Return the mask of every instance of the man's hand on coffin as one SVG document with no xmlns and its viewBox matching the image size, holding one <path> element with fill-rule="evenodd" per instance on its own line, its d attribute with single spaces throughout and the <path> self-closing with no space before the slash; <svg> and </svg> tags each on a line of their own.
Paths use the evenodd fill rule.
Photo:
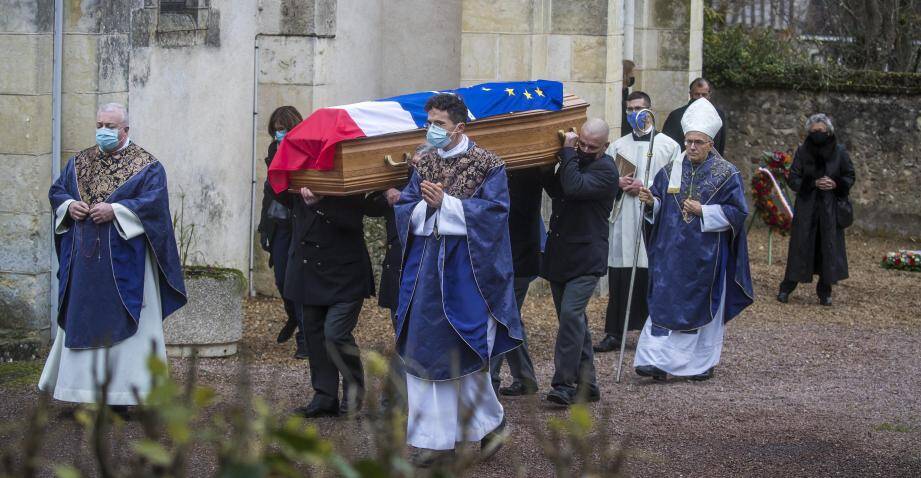
<svg viewBox="0 0 921 478">
<path fill-rule="evenodd" d="M 563 147 L 575 148 L 577 144 L 579 137 L 577 133 L 571 131 L 565 133 L 564 144 L 563 142 Z"/>
<path fill-rule="evenodd" d="M 99 203 L 94 205 L 89 214 L 94 223 L 100 224 L 112 221 L 115 217 L 112 205 L 107 203 Z"/>
<path fill-rule="evenodd" d="M 428 205 L 433 208 L 440 208 L 443 200 L 444 194 L 441 183 L 433 183 L 424 179 L 420 185 L 423 198 Z"/>
<path fill-rule="evenodd" d="M 310 206 L 314 205 L 324 198 L 324 196 L 313 193 L 310 189 L 306 187 L 302 187 L 299 192 L 306 205 Z"/>
<path fill-rule="evenodd" d="M 686 199 L 683 203 L 682 209 L 686 214 L 693 215 L 700 217 L 702 216 L 702 207 L 700 202 L 695 200 L 690 199 Z"/>
<path fill-rule="evenodd" d="M 73 201 L 68 207 L 68 212 L 71 218 L 75 221 L 81 221 L 85 219 L 90 212 L 90 208 L 88 204 L 84 202 L 80 201 Z"/>
<path fill-rule="evenodd" d="M 390 207 L 394 206 L 399 200 L 401 196 L 400 190 L 394 188 L 390 188 L 384 192 L 385 199 Z"/>
<path fill-rule="evenodd" d="M 654 201 L 653 196 L 648 188 L 640 187 L 638 193 L 638 199 L 646 205 L 650 207 L 654 205 Z"/>
</svg>

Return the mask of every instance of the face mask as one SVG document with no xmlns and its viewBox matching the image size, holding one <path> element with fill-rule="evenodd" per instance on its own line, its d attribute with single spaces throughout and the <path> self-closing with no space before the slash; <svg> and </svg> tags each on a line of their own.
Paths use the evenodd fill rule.
<svg viewBox="0 0 921 478">
<path fill-rule="evenodd" d="M 286 134 L 287 130 L 280 130 L 275 132 L 274 136 L 275 136 L 276 141 L 281 142 L 284 137 Z"/>
<path fill-rule="evenodd" d="M 648 113 L 644 111 L 642 112 L 632 112 L 628 113 L 627 118 L 629 125 L 635 130 L 641 130 L 645 124 L 646 118 Z"/>
<path fill-rule="evenodd" d="M 119 145 L 118 131 L 117 129 L 99 128 L 96 131 L 96 141 L 101 150 L 108 152 L 112 151 Z"/>
<path fill-rule="evenodd" d="M 634 85 L 635 81 L 635 77 L 630 77 L 627 83 L 627 87 L 631 87 Z"/>
<path fill-rule="evenodd" d="M 826 132 L 810 132 L 807 138 L 809 141 L 818 146 L 824 145 L 830 140 L 830 135 Z"/>
<path fill-rule="evenodd" d="M 450 134 L 443 128 L 432 123 L 427 130 L 426 141 L 435 148 L 442 148 L 446 146 L 450 143 Z"/>
<path fill-rule="evenodd" d="M 596 153 L 590 153 L 586 152 L 580 148 L 576 148 L 578 149 L 576 151 L 579 158 L 582 159 L 588 160 L 589 159 L 594 159 L 598 156 L 597 155 Z"/>
</svg>

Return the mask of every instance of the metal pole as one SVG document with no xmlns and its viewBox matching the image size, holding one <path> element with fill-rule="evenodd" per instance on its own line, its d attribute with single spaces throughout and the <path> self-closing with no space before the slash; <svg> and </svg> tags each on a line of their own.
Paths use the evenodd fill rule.
<svg viewBox="0 0 921 478">
<path fill-rule="evenodd" d="M 768 229 L 768 265 L 772 265 L 773 261 L 772 260 L 772 248 L 773 230 L 770 226 Z"/>
<path fill-rule="evenodd" d="M 637 221 L 633 262 L 631 270 L 631 277 L 628 292 L 628 296 L 621 339 L 620 349 L 615 381 L 619 384 L 621 379 L 629 320 L 632 304 L 639 250 L 642 237 L 642 233 L 643 215 L 641 206 L 641 213 Z M 650 170 L 652 162 L 654 141 L 656 135 L 655 124 L 655 116 L 651 110 L 646 109 L 640 111 L 640 113 L 647 112 L 650 118 L 652 129 L 650 137 L 650 144 L 646 156 L 646 162 L 643 183 L 644 188 L 648 183 Z"/>
<path fill-rule="evenodd" d="M 51 166 L 51 178 L 52 184 L 59 179 L 61 172 L 61 119 L 63 44 L 64 29 L 63 24 L 63 0 L 55 0 L 54 5 L 53 42 L 52 105 L 52 143 Z M 52 211 L 50 229 L 51 227 L 50 242 L 51 252 L 50 277 L 51 281 L 50 294 L 50 334 L 53 339 L 57 335 L 57 318 L 59 306 L 58 299 L 58 263 L 55 249 L 54 220 L 54 211 Z"/>
<path fill-rule="evenodd" d="M 259 35 L 257 34 L 254 39 L 253 93 L 252 102 L 252 148 L 251 171 L 251 203 L 249 233 L 248 270 L 247 278 L 248 280 L 248 293 L 250 297 L 255 297 L 255 289 L 253 280 L 254 274 L 254 263 L 255 257 L 254 246 L 255 222 L 257 179 L 256 167 L 257 155 L 256 147 L 257 143 L 258 103 L 258 75 L 259 53 Z"/>
</svg>

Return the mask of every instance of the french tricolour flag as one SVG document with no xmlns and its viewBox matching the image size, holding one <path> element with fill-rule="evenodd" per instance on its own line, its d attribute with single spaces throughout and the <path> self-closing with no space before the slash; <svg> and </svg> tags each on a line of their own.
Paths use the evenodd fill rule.
<svg viewBox="0 0 921 478">
<path fill-rule="evenodd" d="M 444 92 L 454 93 L 462 97 L 469 110 L 469 121 L 502 114 L 534 110 L 561 110 L 563 102 L 563 88 L 561 82 L 542 80 L 523 82 L 487 83 L 454 90 L 421 92 L 378 100 L 319 109 L 286 134 L 268 171 L 268 181 L 277 194 L 289 187 L 289 172 L 300 170 L 330 170 L 333 166 L 336 144 L 341 141 L 407 131 L 424 127 L 428 117 L 423 106 L 432 95 Z"/>
</svg>

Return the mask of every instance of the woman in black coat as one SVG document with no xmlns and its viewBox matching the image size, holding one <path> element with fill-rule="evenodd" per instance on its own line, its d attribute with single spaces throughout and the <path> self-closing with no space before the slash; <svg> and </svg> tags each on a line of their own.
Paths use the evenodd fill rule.
<svg viewBox="0 0 921 478">
<path fill-rule="evenodd" d="M 276 195 L 266 180 L 264 186 L 260 222 L 257 229 L 260 235 L 260 245 L 269 255 L 269 267 L 274 268 L 275 282 L 280 294 L 283 293 L 289 247 L 292 235 L 291 210 L 290 198 L 284 193 Z M 272 138 L 265 160 L 267 167 L 270 165 L 285 134 L 302 121 L 300 113 L 292 106 L 282 106 L 275 110 L 270 117 L 268 124 L 268 133 Z M 288 319 L 277 337 L 279 343 L 287 342 L 297 329 L 296 339 L 297 345 L 295 358 L 307 359 L 307 345 L 302 332 L 301 315 L 301 307 L 286 298 L 284 302 Z"/>
<path fill-rule="evenodd" d="M 796 193 L 796 199 L 785 275 L 777 299 L 785 304 L 799 282 L 811 283 L 814 275 L 819 275 L 816 291 L 821 305 L 831 306 L 831 288 L 833 284 L 848 277 L 848 269 L 844 230 L 852 221 L 848 194 L 855 181 L 855 170 L 847 152 L 842 144 L 838 143 L 831 120 L 825 114 L 815 114 L 806 121 L 807 137 L 795 154 L 788 183 Z"/>
</svg>

